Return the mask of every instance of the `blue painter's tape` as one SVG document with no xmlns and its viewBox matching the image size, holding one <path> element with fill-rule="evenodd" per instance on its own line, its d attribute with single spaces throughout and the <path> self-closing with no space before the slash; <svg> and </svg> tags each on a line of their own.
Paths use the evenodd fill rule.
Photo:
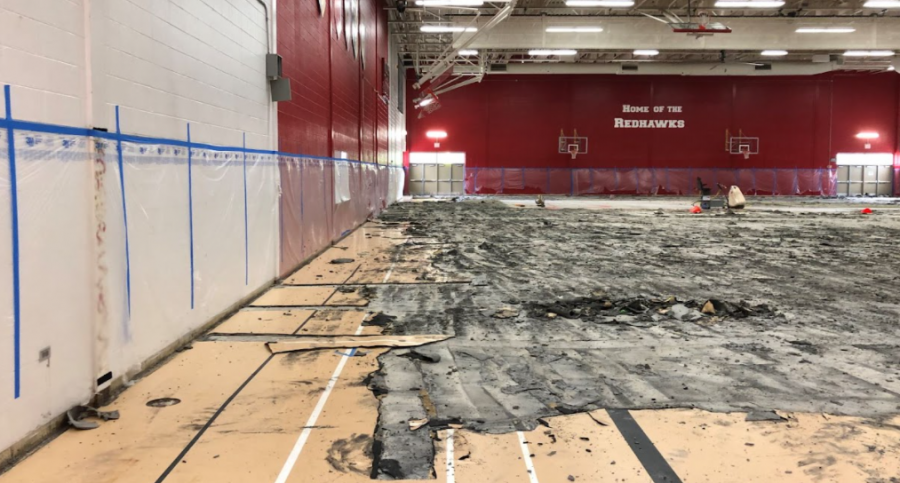
<svg viewBox="0 0 900 483">
<path fill-rule="evenodd" d="M 246 141 L 246 132 L 243 135 L 243 146 L 244 150 L 243 159 L 243 183 L 244 205 L 245 256 L 245 285 L 249 285 L 249 247 L 248 224 L 248 204 L 247 181 L 247 164 Z"/>
<path fill-rule="evenodd" d="M 7 128 L 11 208 L 12 257 L 13 293 L 13 309 L 14 313 L 13 336 L 14 380 L 14 398 L 18 399 L 21 394 L 21 305 L 19 245 L 18 200 L 14 130 L 12 126 L 8 124 Z M 10 86 L 6 84 L 4 88 L 5 104 L 5 120 L 12 121 L 11 94 Z"/>
<path fill-rule="evenodd" d="M 156 144 L 181 147 L 191 147 L 199 149 L 206 149 L 227 152 L 245 152 L 249 154 L 258 154 L 330 161 L 344 161 L 352 164 L 377 166 L 377 163 L 354 160 L 341 160 L 337 158 L 310 155 L 306 154 L 254 149 L 244 149 L 240 147 L 222 146 L 199 143 L 189 143 L 185 141 L 162 138 L 157 138 L 114 133 L 89 129 L 32 122 L 0 118 L 0 128 L 5 129 L 24 130 L 51 134 L 72 135 L 97 138 L 115 141 L 131 142 L 139 144 Z M 386 166 L 391 169 L 405 169 L 401 166 Z"/>
<path fill-rule="evenodd" d="M 189 209 L 189 231 L 190 253 L 190 271 L 191 309 L 193 310 L 195 306 L 195 290 L 194 275 L 195 271 L 194 262 L 194 245 L 193 222 L 192 184 L 192 159 L 191 136 L 190 124 L 188 122 L 187 127 L 187 141 L 188 163 L 188 187 Z"/>
<path fill-rule="evenodd" d="M 116 123 L 117 161 L 119 172 L 119 176 L 122 204 L 124 229 L 125 247 L 126 279 L 126 300 L 127 314 L 123 322 L 123 330 L 126 340 L 130 340 L 131 289 L 130 251 L 126 196 L 126 192 L 124 180 L 124 169 L 123 152 L 121 138 L 121 131 L 119 105 L 115 109 Z"/>
</svg>

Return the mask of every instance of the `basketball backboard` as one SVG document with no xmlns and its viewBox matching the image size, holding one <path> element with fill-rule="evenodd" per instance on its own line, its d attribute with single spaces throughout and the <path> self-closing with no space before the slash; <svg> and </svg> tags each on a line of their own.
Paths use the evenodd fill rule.
<svg viewBox="0 0 900 483">
<path fill-rule="evenodd" d="M 558 140 L 558 152 L 561 154 L 570 154 L 573 159 L 578 155 L 588 153 L 588 138 L 583 136 L 569 136 L 561 135 Z"/>
<path fill-rule="evenodd" d="M 760 145 L 758 137 L 738 136 L 731 136 L 727 147 L 730 154 L 739 155 L 743 155 L 747 159 L 751 155 L 759 154 L 759 149 Z"/>
</svg>

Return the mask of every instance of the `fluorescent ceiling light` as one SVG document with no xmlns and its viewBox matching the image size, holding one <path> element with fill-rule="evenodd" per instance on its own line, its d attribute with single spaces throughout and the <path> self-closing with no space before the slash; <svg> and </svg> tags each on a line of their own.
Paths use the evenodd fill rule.
<svg viewBox="0 0 900 483">
<path fill-rule="evenodd" d="M 888 57 L 896 55 L 893 51 L 885 50 L 871 50 L 867 51 L 863 50 L 850 50 L 852 51 L 847 51 L 842 55 L 849 57 Z"/>
<path fill-rule="evenodd" d="M 603 31 L 603 27 L 549 27 L 545 29 L 547 33 L 597 33 Z"/>
<path fill-rule="evenodd" d="M 877 132 L 861 132 L 857 134 L 856 133 L 856 138 L 861 139 L 878 139 L 879 137 L 879 133 Z"/>
<path fill-rule="evenodd" d="M 796 29 L 795 33 L 850 33 L 855 32 L 855 28 L 843 27 L 805 27 Z"/>
<path fill-rule="evenodd" d="M 484 0 L 419 0 L 415 2 L 417 6 L 434 7 L 442 7 L 440 6 L 453 7 L 465 6 L 472 7 L 479 7 L 484 5 Z"/>
<path fill-rule="evenodd" d="M 566 6 L 571 7 L 630 7 L 634 5 L 634 0 L 567 0 Z"/>
<path fill-rule="evenodd" d="M 659 50 L 647 49 L 639 49 L 633 51 L 633 55 L 648 56 L 655 56 L 659 54 Z"/>
<path fill-rule="evenodd" d="M 720 0 L 715 3 L 715 8 L 778 8 L 783 6 L 785 2 L 781 0 Z"/>
<path fill-rule="evenodd" d="M 894 8 L 900 8 L 900 0 L 870 0 L 865 2 L 863 6 L 865 8 L 883 8 L 887 9 Z"/>
<path fill-rule="evenodd" d="M 537 49 L 539 50 L 531 50 L 527 53 L 532 56 L 573 56 L 577 54 L 576 50 L 565 49 L 549 50 Z"/>
<path fill-rule="evenodd" d="M 473 27 L 452 26 L 448 25 L 425 25 L 419 28 L 421 32 L 430 33 L 445 33 L 468 32 L 474 32 L 478 30 Z"/>
<path fill-rule="evenodd" d="M 429 97 L 424 99 L 418 103 L 418 106 L 421 107 L 427 106 L 433 103 L 434 101 L 434 99 Z"/>
<path fill-rule="evenodd" d="M 785 50 L 763 50 L 760 55 L 767 56 L 786 56 L 789 52 Z"/>
<path fill-rule="evenodd" d="M 464 56 L 471 56 L 478 55 L 478 51 L 476 50 L 459 50 L 457 55 Z"/>
<path fill-rule="evenodd" d="M 430 131 L 427 131 L 425 136 L 431 139 L 442 139 L 447 137 L 447 135 L 446 131 L 434 130 Z"/>
</svg>

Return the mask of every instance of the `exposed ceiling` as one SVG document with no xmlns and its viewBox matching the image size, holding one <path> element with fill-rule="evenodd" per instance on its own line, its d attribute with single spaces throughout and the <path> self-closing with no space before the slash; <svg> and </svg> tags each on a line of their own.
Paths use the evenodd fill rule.
<svg viewBox="0 0 900 483">
<path fill-rule="evenodd" d="M 640 66 L 636 72 L 630 66 L 624 73 L 664 73 L 663 64 L 683 74 L 698 73 L 731 66 L 733 71 L 760 71 L 764 73 L 815 73 L 840 68 L 883 70 L 896 63 L 897 56 L 844 57 L 845 50 L 877 50 L 900 51 L 900 8 L 864 8 L 862 0 L 848 2 L 830 0 L 808 1 L 789 0 L 780 8 L 726 9 L 714 7 L 715 0 L 636 0 L 633 6 L 624 8 L 568 7 L 565 0 L 518 0 L 511 16 L 490 30 L 483 27 L 507 2 L 485 3 L 483 7 L 419 7 L 411 0 L 401 14 L 397 9 L 398 0 L 389 0 L 389 24 L 404 60 L 421 74 L 442 57 L 462 47 L 478 50 L 476 55 L 456 56 L 457 73 L 477 70 L 475 66 L 484 65 L 488 71 L 565 73 L 582 72 L 622 72 L 621 64 Z M 673 32 L 669 23 L 677 18 L 684 21 L 722 23 L 733 32 L 701 36 Z M 477 32 L 437 33 L 421 32 L 425 25 L 477 29 Z M 530 49 L 575 49 L 575 55 L 529 55 Z M 798 33 L 797 28 L 844 28 L 845 33 Z M 547 32 L 548 30 L 587 26 L 600 32 Z M 788 50 L 786 55 L 774 57 L 760 54 L 765 49 Z M 656 56 L 634 55 L 634 49 L 653 49 L 659 52 Z"/>
</svg>

